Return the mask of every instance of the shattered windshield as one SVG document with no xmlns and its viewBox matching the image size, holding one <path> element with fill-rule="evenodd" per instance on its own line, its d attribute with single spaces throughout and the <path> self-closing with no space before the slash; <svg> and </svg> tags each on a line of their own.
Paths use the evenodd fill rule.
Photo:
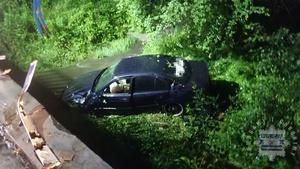
<svg viewBox="0 0 300 169">
<path fill-rule="evenodd" d="M 97 77 L 94 84 L 94 87 L 93 91 L 97 91 L 110 81 L 113 77 L 114 76 L 114 72 L 119 62 L 118 62 L 114 64 L 108 68 L 101 74 Z"/>
</svg>

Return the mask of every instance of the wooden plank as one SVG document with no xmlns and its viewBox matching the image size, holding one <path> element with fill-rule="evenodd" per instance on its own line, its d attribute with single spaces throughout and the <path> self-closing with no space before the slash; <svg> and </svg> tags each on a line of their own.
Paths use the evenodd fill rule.
<svg viewBox="0 0 300 169">
<path fill-rule="evenodd" d="M 23 98 L 30 85 L 35 69 L 37 62 L 38 61 L 35 61 L 30 64 L 30 67 L 23 87 L 22 92 L 18 100 L 17 111 L 29 138 L 34 148 L 34 150 L 38 158 L 42 164 L 44 168 L 51 169 L 56 168 L 62 164 L 52 151 L 46 144 L 46 143 L 39 132 L 38 132 L 37 128 L 33 122 L 33 121 L 30 116 L 25 112 Z"/>
<path fill-rule="evenodd" d="M 41 148 L 43 149 L 39 149 L 35 150 L 36 153 L 42 164 L 45 168 L 55 168 L 60 166 L 60 162 L 57 159 L 57 158 L 51 150 L 47 145 L 45 145 Z"/>
</svg>

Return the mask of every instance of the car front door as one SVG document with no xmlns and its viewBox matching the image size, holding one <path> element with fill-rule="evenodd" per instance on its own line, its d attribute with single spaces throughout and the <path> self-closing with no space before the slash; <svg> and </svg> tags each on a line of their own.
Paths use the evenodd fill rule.
<svg viewBox="0 0 300 169">
<path fill-rule="evenodd" d="M 131 90 L 132 78 L 130 77 L 126 77 L 128 78 L 123 78 L 116 80 L 112 82 L 104 88 L 104 89 L 100 94 L 101 96 L 99 97 L 100 99 L 101 108 L 104 109 L 130 109 L 132 108 L 131 101 L 132 101 L 131 98 L 132 97 Z"/>
</svg>

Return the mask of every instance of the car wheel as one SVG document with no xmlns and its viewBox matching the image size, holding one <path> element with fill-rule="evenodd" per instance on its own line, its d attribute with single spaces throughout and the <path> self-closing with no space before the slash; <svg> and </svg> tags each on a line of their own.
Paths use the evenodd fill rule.
<svg viewBox="0 0 300 169">
<path fill-rule="evenodd" d="M 169 103 L 165 105 L 164 108 L 164 112 L 169 113 L 167 114 L 171 114 L 175 116 L 178 116 L 182 114 L 184 110 L 181 104 L 175 103 Z"/>
</svg>

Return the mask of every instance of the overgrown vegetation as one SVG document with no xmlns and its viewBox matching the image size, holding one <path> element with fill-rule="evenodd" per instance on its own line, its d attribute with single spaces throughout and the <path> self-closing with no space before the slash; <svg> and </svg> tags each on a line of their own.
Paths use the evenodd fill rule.
<svg viewBox="0 0 300 169">
<path fill-rule="evenodd" d="M 237 94 L 232 98 L 231 105 L 225 112 L 221 112 L 217 102 L 219 95 L 209 96 L 197 93 L 194 100 L 196 108 L 188 107 L 187 113 L 180 117 L 169 116 L 164 113 L 95 118 L 91 117 L 91 121 L 110 132 L 122 141 L 124 135 L 136 140 L 143 153 L 149 156 L 149 162 L 153 168 L 282 168 L 300 168 L 299 144 L 295 145 L 298 149 L 296 152 L 290 144 L 286 149 L 286 157 L 276 157 L 274 161 L 269 161 L 267 156 L 258 156 L 258 148 L 254 144 L 250 146 L 246 145 L 249 136 L 254 140 L 258 138 L 258 129 L 267 129 L 271 124 L 280 129 L 285 129 L 287 134 L 286 139 L 292 142 L 292 131 L 296 131 L 293 135 L 300 139 L 300 73 L 300 33 L 298 13 L 300 6 L 300 1 L 294 1 L 222 0 L 218 1 L 200 0 L 183 1 L 179 0 L 159 0 L 147 1 L 129 0 L 103 1 L 83 0 L 74 2 L 69 0 L 57 1 L 42 0 L 44 18 L 51 32 L 51 36 L 40 38 L 35 27 L 32 14 L 30 1 L 18 1 L 13 0 L 0 3 L 0 43 L 1 51 L 6 53 L 12 61 L 23 67 L 33 60 L 39 58 L 40 64 L 46 69 L 65 66 L 89 56 L 102 57 L 106 55 L 102 52 L 110 41 L 124 37 L 127 31 L 144 32 L 149 33 L 149 40 L 144 49 L 144 53 L 162 53 L 192 59 L 205 59 L 209 64 L 211 79 L 216 82 L 221 81 L 234 82 L 238 84 Z M 282 119 L 292 130 L 285 128 L 278 122 Z M 225 118 L 221 121 L 215 117 L 223 113 Z M 248 133 L 253 127 L 257 127 L 253 133 Z M 265 122 L 257 128 L 258 122 Z M 125 43 L 131 44 L 131 39 Z M 131 142 L 125 142 L 129 147 Z"/>
<path fill-rule="evenodd" d="M 75 2 L 70 0 L 58 1 L 46 0 L 42 1 L 42 11 L 51 34 L 48 38 L 47 36 L 41 38 L 36 32 L 37 30 L 34 21 L 32 18 L 33 14 L 32 9 L 32 1 L 2 1 L 0 5 L 1 12 L 0 17 L 1 29 L 1 51 L 6 53 L 9 58 L 25 70 L 30 62 L 35 59 L 38 59 L 41 66 L 42 71 L 58 67 L 67 66 L 77 61 L 90 57 L 96 57 L 91 55 L 99 49 L 107 47 L 112 40 L 124 38 L 127 31 L 124 25 L 125 23 L 123 16 L 125 16 L 116 9 L 117 1 L 101 0 L 103 1 L 84 0 Z M 126 40 L 124 42 L 130 43 L 130 41 Z M 121 48 L 119 52 L 124 52 Z M 103 55 L 96 55 L 101 57 Z"/>
</svg>

